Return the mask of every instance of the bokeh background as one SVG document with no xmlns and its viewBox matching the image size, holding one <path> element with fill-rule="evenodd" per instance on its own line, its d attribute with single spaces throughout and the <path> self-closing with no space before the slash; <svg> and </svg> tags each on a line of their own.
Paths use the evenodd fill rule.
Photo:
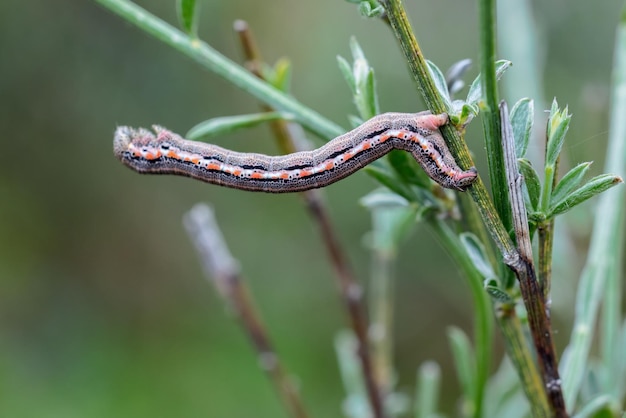
<svg viewBox="0 0 626 418">
<path fill-rule="evenodd" d="M 278 349 L 290 371 L 298 376 L 303 396 L 313 416 L 340 416 L 343 393 L 333 349 L 333 338 L 347 323 L 320 239 L 298 196 L 253 194 L 219 188 L 183 178 L 140 176 L 123 167 L 112 155 L 112 134 L 117 125 L 147 126 L 155 122 L 182 133 L 209 117 L 257 112 L 257 101 L 89 0 L 33 2 L 0 1 L 0 124 L 2 131 L 0 169 L 0 417 L 286 417 L 247 340 L 204 277 L 180 217 L 196 202 L 211 202 L 233 253 L 238 257 Z M 232 59 L 242 60 L 232 24 L 235 19 L 248 20 L 268 61 L 288 56 L 293 64 L 293 94 L 304 103 L 347 128 L 347 114 L 354 113 L 350 93 L 336 65 L 336 54 L 349 58 L 349 38 L 355 34 L 376 72 L 382 110 L 414 112 L 424 109 L 391 33 L 381 22 L 361 18 L 353 4 L 331 0 L 205 0 L 201 4 L 200 37 Z M 594 159 L 593 174 L 602 172 L 614 30 L 621 1 L 557 0 L 533 5 L 545 65 L 543 95 L 569 105 L 574 116 L 564 151 L 567 164 Z M 401 250 L 397 271 L 395 349 L 400 390 L 412 392 L 416 367 L 431 358 L 443 365 L 445 411 L 452 412 L 458 391 L 445 331 L 452 324 L 471 332 L 471 303 L 466 285 L 426 227 L 420 226 Z M 406 5 L 426 56 L 443 68 L 465 57 L 477 60 L 476 2 L 411 0 Z M 376 186 L 370 178 L 360 173 L 324 190 L 335 225 L 359 278 L 367 282 L 369 256 L 362 239 L 370 227 L 368 214 L 357 200 Z M 569 336 L 572 290 L 583 258 L 569 254 L 570 274 L 556 277 L 554 300 L 557 341 L 560 351 Z M 215 139 L 220 145 L 239 150 L 277 153 L 267 126 Z M 592 203 L 569 215 L 569 248 L 584 255 Z M 174 0 L 137 1 L 167 21 L 176 24 Z M 481 169 L 486 167 L 478 122 L 467 136 Z M 501 350 L 494 357 L 494 367 L 499 363 Z M 505 78 L 520 70 L 514 65 Z"/>
</svg>

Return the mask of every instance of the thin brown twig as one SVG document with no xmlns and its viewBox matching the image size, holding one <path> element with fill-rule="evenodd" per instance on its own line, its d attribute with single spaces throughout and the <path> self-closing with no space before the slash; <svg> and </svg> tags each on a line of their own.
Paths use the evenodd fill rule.
<svg viewBox="0 0 626 418">
<path fill-rule="evenodd" d="M 327 254 L 330 260 L 337 279 L 340 292 L 350 319 L 351 326 L 358 342 L 358 354 L 369 399 L 374 417 L 382 418 L 386 416 L 383 404 L 383 395 L 375 376 L 368 341 L 368 322 L 362 288 L 354 275 L 337 237 L 327 209 L 321 194 L 318 190 L 312 190 L 301 193 L 308 211 L 318 226 Z M 237 20 L 234 24 L 234 28 L 238 35 L 245 55 L 246 67 L 259 78 L 264 79 L 261 69 L 263 64 L 262 57 L 249 27 L 245 21 Z M 272 130 L 282 152 L 287 153 L 298 151 L 302 148 L 299 144 L 305 142 L 302 132 L 298 125 L 280 120 L 271 122 Z M 261 105 L 264 110 L 269 111 L 273 110 L 270 106 Z"/>
<path fill-rule="evenodd" d="M 518 170 L 512 128 L 509 120 L 507 103 L 503 101 L 500 104 L 500 114 L 506 174 L 509 188 L 509 195 L 518 251 L 516 256 L 504 261 L 512 268 L 519 280 L 521 292 L 525 302 L 533 338 L 539 359 L 539 364 L 543 377 L 545 387 L 554 416 L 558 418 L 568 418 L 563 397 L 555 349 L 552 337 L 551 325 L 546 308 L 543 290 L 537 279 L 534 268 L 531 241 L 529 232 L 527 215 L 522 190 L 522 183 L 523 179 Z"/>
<path fill-rule="evenodd" d="M 197 204 L 184 216 L 184 225 L 198 253 L 207 276 L 211 279 L 220 295 L 232 308 L 252 343 L 258 354 L 259 362 L 262 368 L 269 376 L 282 400 L 291 416 L 295 418 L 309 418 L 296 387 L 289 377 L 281 363 L 268 334 L 264 324 L 254 306 L 252 298 L 240 272 L 239 264 L 230 253 L 215 219 L 213 211 L 207 204 Z"/>
</svg>

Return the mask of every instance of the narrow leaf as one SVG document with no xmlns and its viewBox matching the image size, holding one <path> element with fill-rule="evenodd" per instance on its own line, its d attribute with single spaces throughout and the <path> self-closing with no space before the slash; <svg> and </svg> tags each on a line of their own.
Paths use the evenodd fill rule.
<svg viewBox="0 0 626 418">
<path fill-rule="evenodd" d="M 196 38 L 197 34 L 197 18 L 198 14 L 197 11 L 199 3 L 195 0 L 177 0 L 177 12 L 180 25 L 187 34 Z"/>
<path fill-rule="evenodd" d="M 613 404 L 614 401 L 610 395 L 604 394 L 599 394 L 594 398 L 588 401 L 572 418 L 589 418 L 606 416 L 609 417 L 613 415 L 610 411 L 611 411 L 611 407 L 617 406 Z M 601 411 L 604 411 L 604 414 L 597 414 Z"/>
<path fill-rule="evenodd" d="M 456 93 L 462 89 L 465 85 L 463 78 L 468 69 L 471 67 L 472 63 L 471 59 L 463 59 L 453 64 L 452 64 L 446 72 L 445 76 L 448 88 L 449 93 L 452 95 Z"/>
<path fill-rule="evenodd" d="M 339 56 L 337 58 L 339 67 L 344 77 L 350 86 L 353 96 L 353 101 L 358 110 L 359 116 L 364 120 L 369 119 L 379 113 L 378 100 L 376 90 L 375 75 L 366 58 L 363 51 L 355 37 L 350 38 L 350 47 L 353 59 L 352 66 L 343 58 Z"/>
<path fill-rule="evenodd" d="M 187 139 L 194 140 L 202 140 L 211 137 L 235 131 L 239 129 L 252 127 L 262 123 L 281 119 L 286 120 L 294 119 L 291 115 L 280 112 L 264 112 L 262 113 L 248 114 L 242 115 L 221 117 L 213 118 L 198 124 L 189 130 L 186 136 Z"/>
<path fill-rule="evenodd" d="M 561 111 L 558 109 L 558 105 L 555 98 L 553 102 L 552 108 L 548 123 L 548 140 L 546 150 L 546 167 L 554 166 L 561 151 L 564 140 L 570 124 L 571 117 L 568 113 L 568 107 Z"/>
<path fill-rule="evenodd" d="M 361 15 L 369 18 L 374 17 L 378 17 L 383 15 L 385 11 L 382 5 L 378 5 L 373 8 L 371 3 L 367 1 L 363 1 L 359 3 L 358 9 Z"/>
<path fill-rule="evenodd" d="M 485 289 L 494 302 L 505 303 L 509 304 L 514 302 L 514 299 L 506 292 L 496 286 L 490 285 L 485 285 Z"/>
<path fill-rule="evenodd" d="M 443 74 L 439 68 L 431 61 L 427 60 L 427 63 L 434 81 L 435 86 L 444 100 L 449 114 L 452 106 L 447 84 L 446 80 Z"/>
<path fill-rule="evenodd" d="M 366 167 L 365 166 L 365 171 L 380 183 L 384 186 L 411 202 L 416 201 L 416 197 L 412 191 L 403 183 L 389 173 L 377 167 L 371 165 Z"/>
<path fill-rule="evenodd" d="M 369 114 L 368 117 L 373 117 L 379 113 L 379 105 L 377 93 L 376 88 L 375 75 L 374 70 L 370 68 L 367 76 L 365 97 L 367 98 L 367 105 Z"/>
<path fill-rule="evenodd" d="M 510 121 L 513 129 L 513 133 L 515 141 L 516 154 L 517 158 L 523 158 L 526 153 L 533 125 L 534 113 L 534 101 L 528 98 L 523 98 L 516 103 L 510 113 Z"/>
<path fill-rule="evenodd" d="M 411 204 L 407 200 L 395 193 L 390 192 L 387 188 L 379 188 L 363 196 L 359 201 L 361 205 L 371 211 L 375 210 L 382 207 L 407 207 Z"/>
<path fill-rule="evenodd" d="M 486 251 L 484 246 L 474 234 L 468 233 L 463 233 L 459 235 L 460 241 L 476 269 L 480 272 L 484 279 L 494 279 L 496 276 L 486 254 Z"/>
<path fill-rule="evenodd" d="M 556 99 L 556 97 L 553 97 L 553 103 L 552 101 L 549 115 L 549 122 L 547 128 L 547 135 L 550 136 L 553 129 L 553 127 L 550 121 L 551 120 L 553 115 L 556 115 L 559 110 L 558 103 Z"/>
<path fill-rule="evenodd" d="M 560 201 L 554 204 L 550 211 L 550 217 L 566 212 L 579 204 L 616 185 L 624 181 L 618 176 L 610 174 L 604 174 L 595 177 L 590 180 L 584 185 L 579 188 L 568 195 Z"/>
<path fill-rule="evenodd" d="M 372 212 L 372 245 L 374 249 L 388 253 L 395 253 L 396 250 L 403 241 L 412 231 L 416 223 L 416 218 L 419 207 L 414 204 L 410 204 L 407 200 L 385 188 L 380 188 L 360 199 L 360 203 Z"/>
<path fill-rule="evenodd" d="M 343 405 L 343 409 L 347 416 L 359 416 L 363 410 L 369 411 L 369 406 L 366 389 L 357 353 L 358 341 L 351 330 L 343 330 L 336 334 L 334 343 L 339 369 L 343 384 L 347 397 Z"/>
<path fill-rule="evenodd" d="M 457 116 L 458 121 L 453 121 L 454 125 L 465 125 L 469 124 L 475 115 L 479 114 L 479 107 L 475 104 L 471 105 L 463 102 L 460 112 L 456 111 L 458 107 L 456 104 L 457 101 L 453 102 L 453 107 L 455 108 L 455 112 Z M 450 116 L 452 121 L 453 118 L 454 117 Z"/>
<path fill-rule="evenodd" d="M 426 189 L 430 189 L 432 183 L 428 176 L 410 154 L 406 152 L 398 150 L 393 150 L 388 154 L 387 159 L 390 165 L 399 177 L 406 182 Z"/>
<path fill-rule="evenodd" d="M 355 36 L 350 37 L 350 47 L 353 59 L 355 62 L 360 60 L 367 61 L 363 51 Z"/>
<path fill-rule="evenodd" d="M 353 129 L 363 124 L 364 122 L 364 120 L 359 117 L 355 115 L 348 115 L 348 120 L 352 129 Z"/>
<path fill-rule="evenodd" d="M 272 85 L 281 91 L 285 93 L 289 93 L 290 89 L 292 68 L 290 59 L 282 58 L 275 63 L 274 68 L 274 78 L 270 81 Z"/>
<path fill-rule="evenodd" d="M 439 365 L 433 361 L 429 361 L 422 364 L 418 370 L 417 379 L 417 386 L 415 398 L 415 418 L 435 418 L 437 411 L 437 405 L 439 397 L 439 392 L 441 381 L 441 371 Z"/>
<path fill-rule="evenodd" d="M 571 193 L 575 188 L 579 186 L 583 178 L 587 172 L 592 162 L 584 162 L 571 169 L 568 173 L 566 173 L 560 181 L 559 181 L 552 194 L 552 205 L 562 200 L 567 195 Z"/>
<path fill-rule="evenodd" d="M 526 189 L 528 200 L 527 204 L 530 204 L 529 208 L 532 208 L 533 210 L 537 210 L 538 205 L 541 193 L 541 186 L 538 174 L 537 173 L 532 166 L 529 160 L 522 158 L 518 159 L 518 165 L 521 172 L 524 177 L 524 182 Z"/>
<path fill-rule="evenodd" d="M 356 83 L 354 77 L 352 73 L 352 69 L 350 65 L 346 59 L 338 55 L 337 60 L 339 68 L 351 91 L 353 95 L 356 94 Z"/>
<path fill-rule="evenodd" d="M 479 103 L 482 97 L 481 86 L 481 75 L 479 74 L 473 82 L 469 90 L 466 102 L 474 107 L 478 107 L 478 103 Z M 505 71 L 512 65 L 511 61 L 505 60 L 499 60 L 495 62 L 496 68 L 496 77 L 498 81 Z"/>
<path fill-rule="evenodd" d="M 447 332 L 448 337 L 452 352 L 457 374 L 463 394 L 462 416 L 471 416 L 474 408 L 473 404 L 476 376 L 476 368 L 474 360 L 473 350 L 469 339 L 465 333 L 460 329 L 456 327 L 450 327 Z"/>
</svg>

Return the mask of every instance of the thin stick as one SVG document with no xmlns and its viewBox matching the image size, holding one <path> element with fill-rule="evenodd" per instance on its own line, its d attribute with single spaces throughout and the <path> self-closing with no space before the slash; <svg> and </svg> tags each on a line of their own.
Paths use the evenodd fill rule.
<svg viewBox="0 0 626 418">
<path fill-rule="evenodd" d="M 290 415 L 294 418 L 308 418 L 308 414 L 305 409 L 297 389 L 287 374 L 279 359 L 264 325 L 254 306 L 252 298 L 240 272 L 239 265 L 230 253 L 215 219 L 213 211 L 207 204 L 197 204 L 184 216 L 184 225 L 199 255 L 207 277 L 212 281 L 221 297 L 232 306 L 234 312 L 257 352 L 261 367 L 268 374 Z"/>
<path fill-rule="evenodd" d="M 507 182 L 509 186 L 509 196 L 517 242 L 518 256 L 510 260 L 505 260 L 506 264 L 513 269 L 518 278 L 522 295 L 528 312 L 529 322 L 538 356 L 539 364 L 543 377 L 543 381 L 554 416 L 558 418 L 568 418 L 563 397 L 556 355 L 553 341 L 550 321 L 547 313 L 543 291 L 537 280 L 533 263 L 533 257 L 526 210 L 522 190 L 522 178 L 518 171 L 512 127 L 509 120 L 507 105 L 503 100 L 500 104 L 500 115 Z"/>
<path fill-rule="evenodd" d="M 385 418 L 382 392 L 375 378 L 368 342 L 368 322 L 362 288 L 354 275 L 337 237 L 322 195 L 318 190 L 311 190 L 301 193 L 309 213 L 318 226 L 326 251 L 334 270 L 340 292 L 350 319 L 351 326 L 358 342 L 358 356 L 360 360 L 363 375 L 374 417 L 379 418 Z M 246 62 L 246 67 L 259 78 L 263 79 L 260 69 L 263 63 L 260 51 L 249 27 L 245 21 L 239 20 L 234 23 L 234 29 L 238 34 L 244 51 Z M 287 154 L 299 151 L 302 147 L 297 145 L 304 142 L 304 136 L 298 125 L 280 120 L 271 123 L 273 133 L 282 152 Z M 263 104 L 262 109 L 272 111 L 273 107 Z"/>
</svg>

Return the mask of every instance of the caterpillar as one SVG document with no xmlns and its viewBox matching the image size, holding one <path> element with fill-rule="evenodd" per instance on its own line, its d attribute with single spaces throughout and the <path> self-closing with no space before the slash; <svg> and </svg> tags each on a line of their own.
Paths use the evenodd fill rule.
<svg viewBox="0 0 626 418">
<path fill-rule="evenodd" d="M 214 145 L 184 139 L 178 135 L 159 126 L 153 126 L 154 133 L 142 128 L 134 129 L 123 126 L 117 128 L 114 138 L 114 154 L 123 164 L 140 173 L 155 174 L 172 174 L 190 177 L 209 183 L 242 190 L 276 193 L 298 192 L 327 186 L 348 176 L 395 149 L 409 151 L 432 180 L 446 188 L 465 191 L 477 178 L 477 170 L 473 167 L 463 171 L 455 162 L 438 129 L 449 121 L 446 113 L 434 115 L 429 112 L 413 113 L 387 113 L 376 116 L 353 130 L 335 138 L 319 148 L 309 151 L 303 151 L 281 156 L 269 156 L 261 154 L 236 152 Z"/>
</svg>

